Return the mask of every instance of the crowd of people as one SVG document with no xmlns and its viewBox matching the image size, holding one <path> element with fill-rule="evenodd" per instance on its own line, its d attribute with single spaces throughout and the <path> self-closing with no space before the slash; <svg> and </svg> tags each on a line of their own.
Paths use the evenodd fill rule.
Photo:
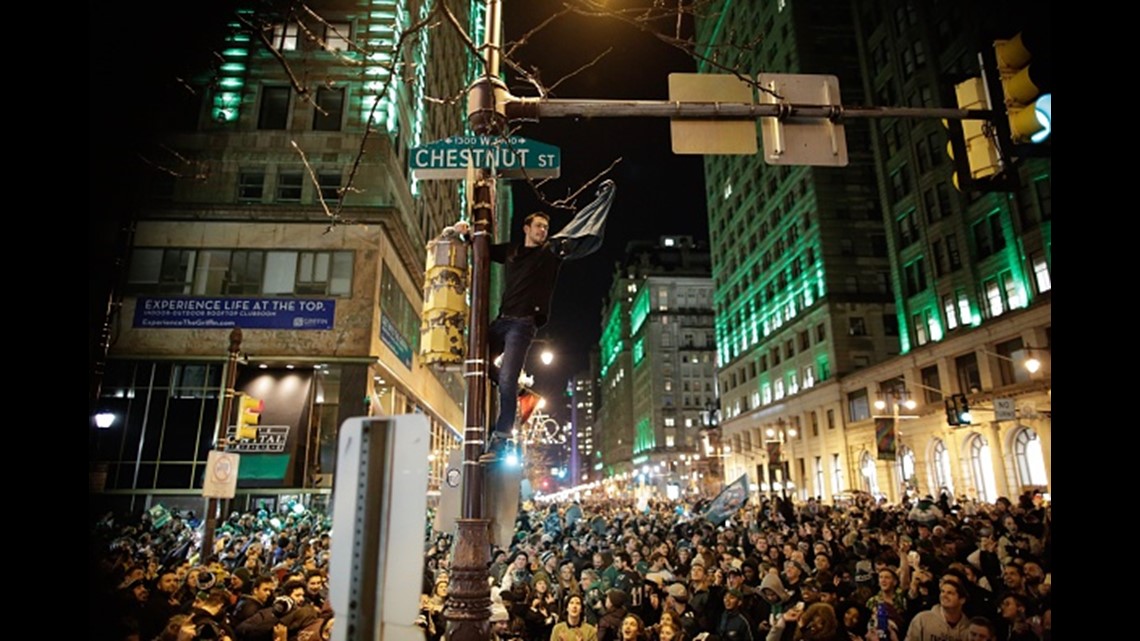
<svg viewBox="0 0 1140 641">
<path fill-rule="evenodd" d="M 891 504 L 864 494 L 832 504 L 755 496 L 727 518 L 707 512 L 708 501 L 581 500 L 570 503 L 522 506 L 512 544 L 491 550 L 488 572 L 492 597 L 490 624 L 495 641 L 791 641 L 1051 641 L 1051 510 L 1039 492 L 1027 492 L 1015 502 L 1003 497 L 988 505 L 943 494 Z M 178 641 L 197 639 L 308 641 L 328 638 L 335 621 L 328 599 L 329 518 L 311 512 L 270 514 L 234 514 L 217 530 L 213 552 L 204 559 L 194 545 L 201 526 L 189 515 L 175 516 L 158 527 L 144 515 L 126 520 L 108 515 L 95 526 L 92 621 L 114 641 Z M 453 539 L 451 532 L 427 535 L 419 620 L 426 641 L 443 639 Z"/>
</svg>

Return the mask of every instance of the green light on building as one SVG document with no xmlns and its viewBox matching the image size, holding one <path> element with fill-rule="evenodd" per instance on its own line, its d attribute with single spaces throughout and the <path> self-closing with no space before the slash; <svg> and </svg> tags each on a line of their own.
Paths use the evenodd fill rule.
<svg viewBox="0 0 1140 641">
<path fill-rule="evenodd" d="M 642 417 L 638 422 L 635 429 L 636 430 L 635 441 L 633 451 L 635 454 L 655 447 L 655 437 L 649 417 Z"/>
<path fill-rule="evenodd" d="M 630 334 L 636 334 L 648 316 L 650 311 L 649 288 L 644 286 L 634 300 L 630 314 L 631 327 Z"/>
<path fill-rule="evenodd" d="M 229 49 L 224 49 L 221 53 L 222 56 L 227 58 L 234 57 L 248 57 L 248 51 L 242 48 L 227 48 Z M 231 40 L 235 40 L 232 37 Z"/>
<path fill-rule="evenodd" d="M 221 71 L 231 73 L 241 73 L 246 70 L 246 66 L 244 63 L 236 62 L 226 62 L 219 67 Z"/>
<path fill-rule="evenodd" d="M 645 355 L 644 342 L 644 338 L 636 340 L 633 344 L 633 348 L 632 350 L 634 367 L 639 366 L 644 359 Z"/>
<path fill-rule="evenodd" d="M 621 331 L 621 324 L 620 305 L 615 305 L 611 313 L 601 339 L 600 348 L 602 363 L 602 376 L 604 377 L 609 368 L 620 353 L 622 348 Z"/>
</svg>

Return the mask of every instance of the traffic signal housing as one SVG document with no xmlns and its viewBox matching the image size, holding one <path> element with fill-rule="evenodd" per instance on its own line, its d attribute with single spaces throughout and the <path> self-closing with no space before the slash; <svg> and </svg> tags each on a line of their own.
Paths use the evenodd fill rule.
<svg viewBox="0 0 1140 641">
<path fill-rule="evenodd" d="M 994 40 L 994 48 L 997 71 L 1000 77 L 1004 102 L 1008 120 L 1010 138 L 1014 144 L 1041 143 L 1047 140 L 1051 133 L 1051 54 L 1046 30 L 1026 30 L 1007 40 Z"/>
<path fill-rule="evenodd" d="M 947 421 L 950 426 L 963 426 L 972 424 L 972 418 L 970 411 L 968 397 L 964 394 L 955 394 L 944 400 Z"/>
<path fill-rule="evenodd" d="M 236 435 L 238 439 L 255 439 L 257 435 L 257 431 L 256 427 L 259 423 L 261 414 L 264 409 L 264 404 L 262 400 L 244 394 L 240 397 L 239 404 L 239 408 L 237 420 L 237 433 Z"/>
<path fill-rule="evenodd" d="M 946 123 L 950 133 L 950 141 L 947 147 L 947 153 L 954 160 L 956 169 L 952 180 L 955 188 L 961 191 L 968 191 L 982 184 L 990 178 L 1000 176 L 1002 171 L 1001 155 L 993 128 L 988 121 L 972 119 L 962 119 L 960 123 L 962 146 L 956 145 L 958 127 L 951 123 Z M 978 77 L 973 77 L 955 85 L 956 102 L 959 109 L 972 110 L 990 110 L 990 104 L 984 79 Z"/>
</svg>

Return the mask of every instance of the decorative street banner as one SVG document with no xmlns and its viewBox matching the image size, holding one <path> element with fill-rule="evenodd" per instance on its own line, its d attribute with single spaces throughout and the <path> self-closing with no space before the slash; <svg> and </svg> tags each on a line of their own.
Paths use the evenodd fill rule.
<svg viewBox="0 0 1140 641">
<path fill-rule="evenodd" d="M 245 329 L 329 330 L 334 327 L 335 301 L 323 299 L 265 298 L 149 297 L 140 296 L 136 303 L 133 328 L 223 328 L 236 326 Z"/>
<path fill-rule="evenodd" d="M 878 452 L 877 456 L 878 460 L 891 461 L 896 461 L 897 441 L 894 420 L 893 416 L 884 418 L 875 418 L 875 435 L 877 448 Z"/>
<path fill-rule="evenodd" d="M 711 523 L 718 526 L 737 512 L 744 504 L 748 497 L 748 474 L 742 474 L 736 481 L 725 487 L 709 505 L 705 513 L 705 518 Z"/>
</svg>

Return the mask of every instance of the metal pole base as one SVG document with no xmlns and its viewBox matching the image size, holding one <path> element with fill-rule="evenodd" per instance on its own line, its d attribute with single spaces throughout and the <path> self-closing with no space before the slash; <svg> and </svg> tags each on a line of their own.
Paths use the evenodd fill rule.
<svg viewBox="0 0 1140 641">
<path fill-rule="evenodd" d="M 489 519 L 461 519 L 457 520 L 456 544 L 449 577 L 449 591 L 443 615 L 447 621 L 446 638 L 450 641 L 487 641 L 490 637 L 489 623 L 491 603 L 488 575 L 489 555 Z"/>
</svg>

